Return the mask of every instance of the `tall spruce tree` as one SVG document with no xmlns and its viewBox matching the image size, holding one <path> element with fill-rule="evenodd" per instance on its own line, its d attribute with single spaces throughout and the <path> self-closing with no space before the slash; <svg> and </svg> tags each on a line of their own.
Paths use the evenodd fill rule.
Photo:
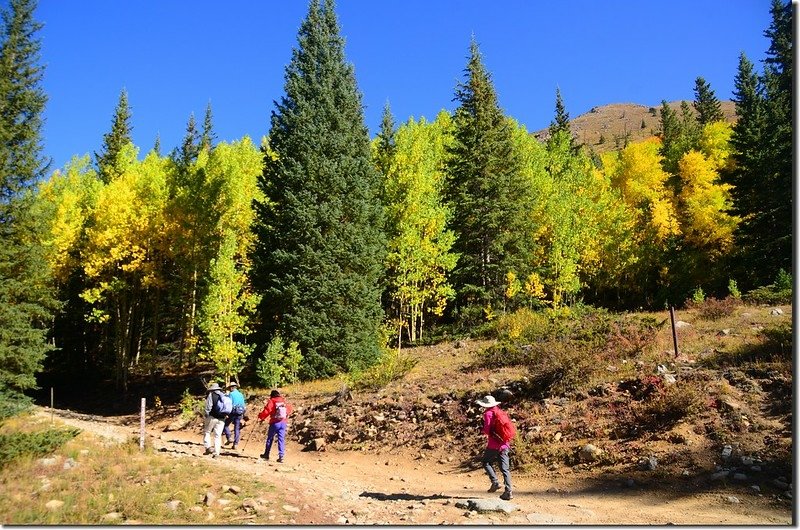
<svg viewBox="0 0 800 530">
<path fill-rule="evenodd" d="M 42 155 L 42 114 L 48 99 L 41 85 L 44 68 L 40 64 L 39 52 L 41 45 L 37 33 L 43 26 L 34 19 L 36 0 L 12 0 L 3 12 L 0 30 L 0 403 L 0 417 L 10 414 L 10 405 L 25 401 L 20 392 L 36 387 L 35 375 L 41 369 L 46 353 L 52 349 L 46 342 L 47 328 L 57 304 L 51 290 L 42 246 L 38 244 L 41 232 L 31 213 L 31 187 L 47 170 L 49 163 Z"/>
<path fill-rule="evenodd" d="M 695 98 L 693 104 L 694 108 L 697 113 L 697 121 L 701 126 L 712 122 L 724 120 L 724 115 L 722 111 L 721 104 L 717 98 L 713 90 L 703 77 L 697 77 L 695 81 L 695 86 L 694 90 Z"/>
<path fill-rule="evenodd" d="M 297 341 L 304 357 L 300 376 L 306 379 L 362 368 L 375 362 L 381 353 L 380 330 L 383 315 L 380 303 L 382 269 L 385 252 L 379 174 L 371 160 L 369 139 L 353 67 L 345 61 L 344 46 L 332 0 L 312 0 L 298 34 L 298 44 L 286 69 L 285 94 L 272 112 L 269 146 L 277 156 L 265 155 L 265 168 L 259 183 L 266 200 L 256 203 L 257 212 L 254 285 L 263 297 L 260 312 L 263 345 L 277 331 L 287 342 Z"/>
<path fill-rule="evenodd" d="M 570 147 L 574 147 L 574 138 L 571 132 L 570 125 L 570 119 L 569 114 L 566 110 L 560 90 L 558 87 L 556 91 L 555 114 L 554 118 L 551 122 L 548 129 L 549 133 L 549 139 L 553 139 L 559 133 L 566 135 L 570 141 Z"/>
<path fill-rule="evenodd" d="M 207 105 L 204 118 L 203 127 L 200 137 L 199 143 L 199 147 L 201 150 L 210 151 L 213 146 L 216 135 L 213 130 L 213 123 L 211 102 L 210 101 Z"/>
<path fill-rule="evenodd" d="M 131 111 L 129 107 L 127 92 L 124 88 L 120 94 L 112 121 L 112 129 L 104 135 L 104 140 L 100 153 L 95 153 L 95 158 L 99 174 L 102 180 L 107 183 L 119 176 L 121 171 L 117 166 L 117 156 L 127 144 L 132 143 Z"/>
<path fill-rule="evenodd" d="M 743 217 L 735 236 L 742 253 L 737 262 L 741 268 L 740 276 L 745 287 L 763 285 L 775 278 L 778 269 L 792 270 L 792 161 L 793 154 L 792 131 L 793 100 L 792 95 L 793 58 L 791 4 L 774 0 L 771 7 L 772 23 L 765 33 L 771 43 L 768 51 L 763 75 L 759 76 L 754 70 L 753 65 L 742 53 L 735 81 L 734 100 L 738 117 L 731 139 L 734 150 L 735 167 L 728 176 L 728 180 L 733 186 L 734 212 Z"/>
<path fill-rule="evenodd" d="M 447 149 L 445 198 L 453 213 L 449 227 L 457 234 L 454 249 L 460 256 L 454 272 L 457 299 L 460 304 L 501 307 L 504 297 L 506 273 L 512 272 L 523 278 L 528 265 L 526 249 L 531 239 L 525 225 L 527 207 L 530 190 L 522 173 L 522 161 L 514 148 L 511 123 L 499 107 L 496 93 L 482 59 L 477 43 L 473 38 L 470 45 L 470 54 L 465 71 L 466 81 L 458 84 L 454 100 L 459 103 L 453 122 L 453 145 Z"/>
</svg>

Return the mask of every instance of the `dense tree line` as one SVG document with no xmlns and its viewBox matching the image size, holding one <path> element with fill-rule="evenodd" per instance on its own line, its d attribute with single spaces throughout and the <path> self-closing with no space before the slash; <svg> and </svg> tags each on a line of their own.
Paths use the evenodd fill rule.
<svg viewBox="0 0 800 530">
<path fill-rule="evenodd" d="M 679 305 L 696 289 L 725 297 L 731 279 L 748 288 L 771 282 L 780 268 L 791 272 L 792 41 L 791 6 L 773 1 L 769 48 L 761 75 L 744 55 L 735 80 L 736 124 L 725 122 L 715 92 L 701 76 L 695 79 L 695 100 L 676 111 L 663 102 L 659 135 L 600 155 L 577 143 L 560 89 L 556 89 L 554 118 L 542 142 L 504 113 L 474 37 L 461 81 L 455 88 L 455 112 L 441 111 L 433 121 L 411 118 L 397 126 L 387 102 L 379 134 L 370 141 L 353 68 L 346 60 L 333 0 L 311 0 L 285 75 L 285 92 L 272 113 L 268 134 L 257 146 L 248 138 L 216 143 L 210 103 L 201 126 L 190 115 L 182 144 L 163 156 L 159 139 L 143 157 L 131 140 L 133 114 L 123 89 L 100 151 L 49 173 L 41 148 L 41 116 L 45 103 L 33 0 L 13 0 L 3 16 L 0 68 L 0 394 L 31 389 L 46 357 L 51 367 L 65 374 L 111 376 L 124 391 L 132 368 L 153 372 L 166 361 L 180 370 L 200 362 L 209 363 L 220 377 L 233 378 L 247 370 L 269 375 L 270 385 L 364 369 L 379 360 L 385 347 L 423 339 L 437 323 L 471 327 L 518 308 L 561 308 L 580 301 L 617 308 Z M 291 363 L 284 371 L 271 368 L 269 363 Z"/>
</svg>

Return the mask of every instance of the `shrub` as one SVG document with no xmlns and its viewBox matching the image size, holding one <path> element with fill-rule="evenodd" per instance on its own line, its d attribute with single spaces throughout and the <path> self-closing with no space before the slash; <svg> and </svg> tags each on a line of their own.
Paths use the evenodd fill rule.
<svg viewBox="0 0 800 530">
<path fill-rule="evenodd" d="M 21 393 L 8 390 L 4 392 L 0 392 L 0 421 L 11 417 L 21 413 L 30 408 L 32 402 L 31 398 Z"/>
<path fill-rule="evenodd" d="M 757 304 L 791 304 L 793 292 L 792 276 L 782 269 L 780 269 L 777 275 L 775 282 L 772 284 L 754 289 L 745 294 L 743 298 L 749 302 Z"/>
<path fill-rule="evenodd" d="M 528 363 L 529 377 L 527 392 L 532 395 L 541 398 L 564 395 L 575 391 L 587 385 L 591 380 L 597 366 L 596 360 L 592 356 L 582 351 L 571 348 L 569 344 L 558 342 L 550 342 L 532 345 L 531 357 Z"/>
<path fill-rule="evenodd" d="M 354 373 L 350 375 L 351 382 L 350 386 L 356 390 L 376 390 L 384 387 L 390 383 L 403 377 L 418 363 L 418 359 L 396 350 L 385 351 L 379 362 L 366 370 Z"/>
<path fill-rule="evenodd" d="M 715 298 L 709 298 L 696 306 L 698 316 L 702 319 L 714 321 L 731 316 L 734 312 L 737 306 L 737 300 L 732 297 L 729 297 L 719 300 Z"/>
<path fill-rule="evenodd" d="M 676 383 L 667 387 L 662 391 L 655 393 L 651 399 L 645 400 L 636 415 L 641 425 L 650 430 L 665 430 L 672 427 L 681 420 L 695 413 L 699 410 L 701 403 L 700 395 L 695 388 L 687 384 Z"/>
<path fill-rule="evenodd" d="M 181 411 L 181 417 L 184 419 L 190 419 L 197 415 L 202 415 L 204 410 L 204 398 L 196 398 L 191 395 L 188 388 L 186 388 L 183 393 L 179 403 L 179 407 Z"/>
<path fill-rule="evenodd" d="M 701 287 L 697 287 L 692 293 L 691 297 L 691 301 L 695 304 L 700 304 L 705 301 L 705 293 Z"/>
<path fill-rule="evenodd" d="M 29 454 L 35 457 L 50 454 L 80 433 L 80 429 L 72 428 L 70 429 L 52 429 L 44 431 L 30 432 L 15 432 L 11 434 L 0 434 L 0 468 L 4 467 L 15 460 Z"/>
<path fill-rule="evenodd" d="M 738 288 L 737 281 L 730 279 L 728 284 L 728 288 L 729 294 L 732 298 L 737 299 L 741 299 L 741 293 Z"/>
<path fill-rule="evenodd" d="M 303 358 L 297 342 L 292 341 L 287 346 L 281 336 L 277 334 L 271 340 L 262 358 L 258 360 L 256 367 L 256 375 L 264 386 L 272 388 L 297 381 L 300 364 Z"/>
</svg>

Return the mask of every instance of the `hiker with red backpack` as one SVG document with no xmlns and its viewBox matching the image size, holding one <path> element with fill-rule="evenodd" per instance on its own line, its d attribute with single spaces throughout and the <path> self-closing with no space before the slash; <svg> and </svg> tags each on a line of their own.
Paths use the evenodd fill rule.
<svg viewBox="0 0 800 530">
<path fill-rule="evenodd" d="M 269 417 L 269 427 L 266 440 L 265 451 L 260 457 L 269 461 L 271 448 L 275 437 L 277 434 L 278 450 L 278 457 L 277 462 L 282 463 L 284 459 L 285 449 L 285 440 L 288 416 L 292 411 L 292 407 L 280 394 L 279 390 L 272 390 L 270 396 L 263 409 L 258 415 L 259 422 L 262 422 Z"/>
<path fill-rule="evenodd" d="M 513 499 L 509 460 L 510 444 L 516 432 L 514 425 L 506 412 L 499 408 L 500 403 L 490 394 L 476 401 L 477 404 L 486 409 L 483 414 L 483 427 L 482 431 L 487 437 L 487 446 L 484 452 L 482 460 L 483 466 L 491 482 L 488 492 L 492 493 L 498 491 L 500 487 L 493 465 L 497 461 L 502 474 L 504 485 L 504 493 L 499 497 L 503 500 L 509 500 Z"/>
</svg>

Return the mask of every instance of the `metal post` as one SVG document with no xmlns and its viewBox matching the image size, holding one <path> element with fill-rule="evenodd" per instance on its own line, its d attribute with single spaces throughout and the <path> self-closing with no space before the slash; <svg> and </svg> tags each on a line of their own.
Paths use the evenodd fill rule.
<svg viewBox="0 0 800 530">
<path fill-rule="evenodd" d="M 146 399 L 141 397 L 140 421 L 140 450 L 144 451 L 145 435 L 145 409 Z"/>
<path fill-rule="evenodd" d="M 670 315 L 672 331 L 673 341 L 674 345 L 675 357 L 677 358 L 679 354 L 678 346 L 678 342 L 676 329 L 675 322 L 674 307 L 670 305 Z"/>
</svg>

